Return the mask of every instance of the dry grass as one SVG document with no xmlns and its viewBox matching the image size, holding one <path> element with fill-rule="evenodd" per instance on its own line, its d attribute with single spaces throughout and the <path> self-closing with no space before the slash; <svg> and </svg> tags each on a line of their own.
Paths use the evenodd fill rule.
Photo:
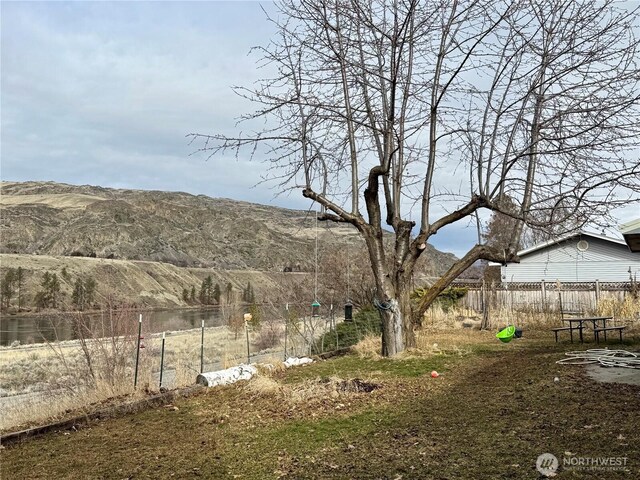
<svg viewBox="0 0 640 480">
<path fill-rule="evenodd" d="M 401 360 L 416 357 L 438 355 L 467 355 L 470 351 L 470 345 L 489 345 L 495 343 L 494 331 L 482 331 L 471 328 L 463 328 L 457 312 L 440 319 L 437 325 L 423 328 L 415 332 L 416 346 L 393 358 Z M 375 359 L 381 359 L 381 336 L 369 335 L 352 347 L 353 352 L 362 358 Z"/>
<path fill-rule="evenodd" d="M 273 358 L 263 363 L 260 363 L 255 365 L 258 371 L 258 375 L 267 377 L 271 377 L 277 374 L 280 374 L 286 370 L 284 362 L 280 359 Z"/>
<path fill-rule="evenodd" d="M 635 323 L 640 322 L 640 297 L 636 298 L 630 295 L 628 295 L 623 302 L 618 301 L 614 299 L 603 299 L 598 304 L 598 314 L 603 315 L 609 315 L 621 320 L 626 320 Z"/>
<path fill-rule="evenodd" d="M 353 346 L 352 350 L 358 355 L 363 358 L 381 358 L 381 344 L 382 346 L 381 337 L 378 335 L 367 334 L 360 342 Z"/>
<path fill-rule="evenodd" d="M 271 377 L 263 375 L 257 375 L 244 387 L 244 391 L 253 396 L 278 395 L 282 392 L 283 386 L 277 381 Z"/>
<path fill-rule="evenodd" d="M 160 335 L 148 335 L 141 356 L 138 391 L 133 390 L 133 355 L 129 360 L 120 377 L 109 382 L 99 376 L 91 386 L 82 380 L 86 373 L 86 359 L 79 342 L 62 342 L 52 345 L 29 346 L 0 349 L 0 396 L 22 394 L 16 402 L 0 397 L 3 413 L 0 417 L 0 429 L 4 431 L 26 423 L 35 424 L 62 417 L 70 411 L 87 411 L 99 403 L 114 397 L 134 398 L 159 389 L 157 374 L 160 360 Z M 467 310 L 456 309 L 446 312 L 436 305 L 425 317 L 424 328 L 416 332 L 416 347 L 399 356 L 398 361 L 419 358 L 464 357 L 485 346 L 495 345 L 495 330 L 510 323 L 523 327 L 525 338 L 538 338 L 550 339 L 548 329 L 560 322 L 557 314 L 515 313 L 507 311 L 491 311 L 491 328 L 487 332 L 462 327 L 462 319 L 479 318 L 478 314 Z M 171 388 L 192 385 L 200 369 L 200 328 L 191 331 L 171 332 L 166 339 L 164 386 Z M 247 387 L 252 394 L 266 393 L 277 394 L 279 398 L 296 403 L 315 398 L 335 395 L 334 383 L 322 384 L 315 381 L 304 382 L 293 390 L 278 384 L 277 379 L 282 371 L 282 351 L 266 351 L 258 360 L 263 363 L 272 363 L 273 370 L 264 371 Z M 213 370 L 225 368 L 246 362 L 246 338 L 243 333 L 236 336 L 224 326 L 205 329 L 204 365 L 206 369 Z M 599 313 L 631 318 L 622 322 L 628 327 L 624 337 L 632 340 L 638 337 L 640 322 L 637 318 L 640 307 L 640 300 L 629 297 L 624 303 L 601 302 Z M 380 360 L 381 340 L 376 336 L 367 336 L 353 348 L 357 355 L 361 359 Z M 303 341 L 298 339 L 297 351 L 301 353 L 304 349 Z M 290 341 L 289 352 L 295 351 Z M 256 336 L 252 332 L 250 342 Z M 101 365 L 93 365 L 98 371 Z"/>
<path fill-rule="evenodd" d="M 96 408 L 96 404 L 118 397 L 137 398 L 160 390 L 159 380 L 161 341 L 161 334 L 147 334 L 143 332 L 145 349 L 141 349 L 137 389 L 133 388 L 135 349 L 129 337 L 129 348 L 120 348 L 121 355 L 106 348 L 113 342 L 124 342 L 124 337 L 86 340 L 86 351 L 80 341 L 65 341 L 0 349 L 0 403 L 3 413 L 0 417 L 0 431 L 7 431 L 23 425 L 33 425 L 61 418 L 72 413 L 82 413 Z M 196 376 L 200 373 L 200 329 L 172 332 L 166 336 L 163 387 L 178 388 L 194 384 Z M 247 349 L 245 332 L 237 336 L 225 327 L 205 328 L 204 343 L 204 370 L 217 370 L 247 362 Z M 282 370 L 282 352 L 276 348 L 260 352 L 259 362 L 273 364 L 276 371 Z M 290 337 L 288 348 L 303 351 L 303 339 Z M 251 331 L 249 338 L 252 356 L 256 354 L 253 342 L 258 334 Z M 87 355 L 91 355 L 91 367 L 96 374 L 92 381 L 88 369 Z M 100 372 L 110 372 L 106 376 Z"/>
<path fill-rule="evenodd" d="M 560 323 L 561 316 L 559 312 L 542 313 L 533 311 L 515 311 L 508 308 L 490 309 L 489 314 L 488 330 L 496 331 L 510 324 L 530 330 L 538 330 L 556 326 Z M 474 328 L 479 328 L 482 317 L 481 312 L 461 307 L 454 307 L 445 312 L 439 305 L 433 305 L 425 314 L 423 326 L 426 330 L 432 331 L 465 329 L 463 323 L 475 323 Z"/>
<path fill-rule="evenodd" d="M 95 409 L 97 405 L 105 405 L 110 400 L 116 404 L 143 398 L 149 394 L 148 386 L 150 381 L 140 381 L 141 389 L 135 390 L 130 382 L 115 385 L 99 382 L 90 388 L 80 389 L 74 393 L 67 391 L 48 391 L 38 395 L 32 395 L 22 399 L 17 403 L 10 404 L 4 407 L 2 418 L 0 422 L 0 431 L 4 432 L 14 430 L 19 426 L 24 428 L 45 423 L 50 423 L 68 417 L 71 412 L 75 416 L 89 413 Z"/>
<path fill-rule="evenodd" d="M 470 357 L 454 357 L 436 355 L 408 360 L 367 359 L 354 355 L 335 358 L 268 378 L 207 390 L 204 394 L 175 402 L 175 409 L 158 408 L 93 424 L 76 432 L 50 433 L 35 440 L 7 446 L 3 453 L 3 474 L 8 478 L 194 478 L 246 479 L 445 478 L 502 478 L 519 479 L 536 478 L 535 459 L 543 452 L 553 453 L 562 461 L 562 455 L 629 458 L 626 471 L 560 472 L 559 478 L 638 478 L 637 405 L 638 387 L 596 383 L 585 375 L 582 368 L 556 365 L 564 349 L 548 341 L 502 344 L 493 342 L 491 350 L 463 344 L 459 332 L 426 332 L 431 342 L 476 349 Z M 380 388 L 368 393 L 351 392 L 340 382 L 356 374 L 361 378 L 373 378 Z M 485 342 L 484 332 L 464 332 L 470 339 Z M 427 375 L 433 368 L 444 374 L 435 380 Z M 287 401 L 287 395 L 300 395 Z"/>
<path fill-rule="evenodd" d="M 253 398 L 264 397 L 275 398 L 278 402 L 293 406 L 304 404 L 306 408 L 323 402 L 329 399 L 334 399 L 351 396 L 363 392 L 370 392 L 379 386 L 370 379 L 364 380 L 357 378 L 345 379 L 335 375 L 304 380 L 299 383 L 291 384 L 285 384 L 270 376 L 257 375 L 243 387 L 243 391 Z"/>
</svg>

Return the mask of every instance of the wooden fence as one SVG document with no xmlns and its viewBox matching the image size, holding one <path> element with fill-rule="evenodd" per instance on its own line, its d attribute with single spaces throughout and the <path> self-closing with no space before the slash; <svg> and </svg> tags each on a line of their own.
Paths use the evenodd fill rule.
<svg viewBox="0 0 640 480">
<path fill-rule="evenodd" d="M 505 309 L 513 311 L 539 312 L 590 313 L 595 312 L 599 303 L 604 300 L 614 300 L 622 303 L 627 295 L 631 295 L 637 285 L 630 282 L 581 282 L 567 283 L 551 282 L 532 282 L 522 283 L 488 284 L 481 281 L 456 281 L 453 285 L 457 287 L 466 287 L 469 291 L 459 302 L 460 306 L 482 312 L 486 301 L 490 309 Z"/>
</svg>

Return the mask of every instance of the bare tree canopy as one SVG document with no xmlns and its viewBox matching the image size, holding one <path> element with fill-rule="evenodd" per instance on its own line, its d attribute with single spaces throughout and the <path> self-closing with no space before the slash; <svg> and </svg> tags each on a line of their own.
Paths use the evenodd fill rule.
<svg viewBox="0 0 640 480">
<path fill-rule="evenodd" d="M 377 290 L 377 303 L 383 318 L 383 354 L 394 355 L 413 343 L 413 328 L 433 300 L 448 284 L 476 260 L 517 261 L 517 247 L 525 224 L 536 229 L 608 221 L 611 208 L 638 197 L 640 170 L 638 147 L 639 124 L 638 11 L 628 3 L 558 0 L 499 2 L 492 0 L 464 1 L 284 0 L 270 19 L 277 27 L 277 35 L 268 46 L 259 49 L 265 69 L 274 75 L 236 92 L 252 100 L 259 108 L 244 121 L 263 119 L 261 130 L 235 136 L 192 134 L 210 155 L 247 148 L 267 155 L 274 176 L 282 188 L 300 188 L 304 196 L 322 205 L 324 219 L 353 224 L 365 238 Z M 450 224 L 472 220 L 482 208 L 500 212 L 517 220 L 505 248 L 479 242 L 434 285 L 418 306 L 410 304 L 409 291 L 412 272 L 430 237 Z M 394 230 L 395 242 L 385 248 L 382 227 Z"/>
</svg>

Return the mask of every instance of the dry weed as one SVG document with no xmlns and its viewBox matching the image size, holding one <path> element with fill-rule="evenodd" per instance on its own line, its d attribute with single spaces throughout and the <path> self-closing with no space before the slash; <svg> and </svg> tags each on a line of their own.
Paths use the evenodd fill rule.
<svg viewBox="0 0 640 480">
<path fill-rule="evenodd" d="M 19 426 L 37 425 L 47 421 L 51 422 L 61 419 L 70 414 L 81 415 L 93 410 L 110 399 L 133 400 L 143 398 L 153 390 L 153 384 L 150 371 L 139 371 L 138 389 L 134 389 L 130 376 L 114 383 L 110 381 L 98 380 L 90 386 L 74 389 L 53 389 L 28 395 L 18 400 L 6 399 L 7 403 L 3 406 L 3 413 L 0 417 L 0 431 L 14 430 Z"/>
<path fill-rule="evenodd" d="M 631 295 L 627 295 L 623 302 L 616 299 L 604 299 L 599 301 L 597 311 L 599 315 L 613 316 L 617 319 L 624 320 L 636 321 L 640 320 L 640 298 L 635 298 Z"/>
<path fill-rule="evenodd" d="M 285 401 L 291 404 L 296 404 L 303 403 L 307 404 L 312 403 L 330 398 L 337 398 L 343 396 L 347 396 L 363 392 L 370 392 L 379 386 L 372 382 L 359 379 L 343 379 L 337 376 L 333 376 L 328 378 L 319 378 L 305 381 L 300 384 L 294 386 L 290 386 L 283 392 Z"/>
<path fill-rule="evenodd" d="M 560 312 L 515 311 L 507 307 L 490 309 L 487 330 L 495 331 L 510 324 L 531 330 L 542 330 L 560 324 Z M 479 328 L 483 313 L 466 308 L 454 307 L 445 312 L 439 305 L 433 305 L 425 314 L 423 321 L 423 329 L 430 331 L 438 331 L 473 330 Z"/>
<path fill-rule="evenodd" d="M 268 396 L 280 394 L 285 387 L 271 377 L 262 375 L 256 375 L 244 387 L 244 391 L 251 395 L 260 396 Z"/>
<path fill-rule="evenodd" d="M 274 359 L 269 359 L 264 363 L 260 363 L 255 365 L 258 371 L 258 375 L 270 377 L 277 373 L 283 372 L 286 368 L 282 360 L 273 358 Z"/>
<path fill-rule="evenodd" d="M 359 342 L 352 347 L 352 349 L 355 353 L 361 357 L 366 358 L 381 358 L 381 353 L 382 347 L 381 336 L 379 335 L 368 334 Z"/>
<path fill-rule="evenodd" d="M 258 375 L 251 379 L 244 387 L 244 391 L 254 396 L 276 396 L 278 400 L 293 406 L 301 404 L 308 405 L 323 401 L 329 398 L 337 398 L 364 392 L 368 393 L 380 387 L 375 383 L 357 378 L 351 379 L 345 379 L 335 376 L 324 378 L 308 379 L 298 384 L 291 385 L 282 383 L 269 376 Z"/>
</svg>

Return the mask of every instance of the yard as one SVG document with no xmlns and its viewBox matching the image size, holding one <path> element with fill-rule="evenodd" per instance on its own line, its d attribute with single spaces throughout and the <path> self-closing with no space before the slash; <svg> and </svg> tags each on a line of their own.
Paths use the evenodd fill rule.
<svg viewBox="0 0 640 480">
<path fill-rule="evenodd" d="M 524 479 L 539 478 L 535 460 L 543 453 L 553 453 L 559 460 L 558 478 L 637 478 L 640 474 L 640 386 L 598 383 L 587 376 L 584 367 L 556 365 L 566 350 L 593 348 L 591 344 L 555 344 L 549 332 L 533 333 L 505 345 L 496 341 L 492 333 L 464 330 L 420 335 L 420 348 L 398 359 L 381 359 L 371 353 L 377 348 L 371 339 L 358 347 L 361 352 L 285 371 L 281 370 L 235 385 L 211 389 L 168 406 L 94 423 L 74 431 L 50 433 L 20 444 L 6 445 L 2 452 L 3 478 L 233 478 L 256 479 L 281 478 L 474 479 L 503 478 Z M 605 458 L 616 458 L 614 469 L 586 463 Z M 637 336 L 622 348 L 638 351 Z M 432 379 L 432 369 L 442 374 Z"/>
</svg>

